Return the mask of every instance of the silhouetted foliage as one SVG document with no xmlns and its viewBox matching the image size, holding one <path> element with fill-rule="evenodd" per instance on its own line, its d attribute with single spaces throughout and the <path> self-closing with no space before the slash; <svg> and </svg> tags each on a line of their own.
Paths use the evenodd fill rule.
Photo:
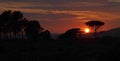
<svg viewBox="0 0 120 61">
<path fill-rule="evenodd" d="M 24 18 L 22 13 L 18 11 L 13 12 L 9 10 L 8 11 L 4 11 L 0 16 L 0 36 L 5 34 L 9 36 L 9 34 L 16 36 L 16 34 L 20 34 L 25 35 L 29 38 L 27 39 L 12 39 L 0 40 L 0 52 L 1 60 L 8 61 L 31 61 L 31 60 L 35 61 L 39 61 L 42 59 L 50 60 L 51 59 L 57 59 L 55 60 L 62 59 L 72 60 L 89 61 L 111 61 L 109 60 L 116 61 L 116 60 L 120 61 L 120 42 L 118 37 L 118 39 L 110 36 L 106 36 L 101 39 L 98 38 L 94 40 L 95 39 L 87 39 L 89 38 L 83 39 L 81 40 L 81 39 L 83 35 L 81 29 L 77 28 L 73 28 L 68 30 L 64 33 L 61 35 L 60 35 L 58 39 L 54 41 L 50 41 L 51 39 L 51 32 L 48 30 L 46 30 L 44 31 L 40 24 L 37 20 L 33 20 L 31 21 Z M 104 25 L 104 23 L 97 21 L 91 21 L 85 24 L 87 25 L 96 29 L 96 30 L 103 25 Z M 79 43 L 70 42 L 70 44 L 68 41 L 83 41 Z M 36 42 L 33 42 L 37 40 L 41 40 Z M 46 40 L 49 41 L 51 42 L 46 42 Z M 39 41 L 43 40 L 42 42 Z M 32 41 L 31 43 L 30 40 Z M 66 41 L 68 42 L 63 42 Z"/>
<path fill-rule="evenodd" d="M 12 28 L 14 29 L 12 29 L 15 36 L 16 38 L 17 32 L 18 34 L 20 30 L 21 30 L 19 22 L 23 19 L 23 14 L 19 11 L 14 11 L 11 16 L 11 20 Z"/>
<path fill-rule="evenodd" d="M 89 21 L 85 23 L 87 25 L 93 28 L 94 28 L 94 33 L 96 39 L 96 33 L 99 28 L 104 25 L 104 22 L 92 20 L 93 21 Z"/>
<path fill-rule="evenodd" d="M 23 13 L 22 13 L 19 11 L 13 11 L 13 12 L 9 10 L 8 11 L 4 11 L 0 16 L 0 22 L 1 20 L 0 25 L 0 38 L 2 34 L 3 38 L 18 38 L 18 35 L 21 35 L 22 39 L 24 36 L 25 35 L 29 38 L 33 39 L 34 37 L 34 39 L 40 37 L 38 35 L 42 33 L 43 31 L 43 27 L 42 29 L 38 21 L 34 20 L 32 21 L 28 21 L 25 17 L 24 19 Z M 46 34 L 47 34 L 46 30 L 45 33 Z M 47 35 L 46 37 L 48 37 Z"/>
<path fill-rule="evenodd" d="M 38 21 L 34 20 L 33 21 L 29 21 L 26 26 L 25 33 L 26 31 L 26 36 L 30 39 L 37 39 L 39 37 L 40 29 L 42 29 Z"/>
<path fill-rule="evenodd" d="M 25 17 L 24 19 L 23 19 L 19 21 L 18 21 L 16 26 L 17 28 L 16 27 L 17 32 L 15 33 L 20 33 L 22 35 L 22 39 L 25 34 L 25 29 L 27 25 L 28 21 Z"/>
<path fill-rule="evenodd" d="M 51 34 L 49 30 L 47 30 L 43 32 L 42 31 L 41 36 L 43 40 L 48 40 L 52 39 L 51 36 Z"/>
<path fill-rule="evenodd" d="M 1 34 L 3 33 L 4 36 L 5 34 L 5 38 L 7 35 L 7 39 L 9 36 L 9 39 L 12 35 L 13 32 L 15 36 L 17 32 L 18 33 L 20 29 L 18 22 L 19 24 L 19 20 L 20 22 L 23 18 L 23 14 L 19 11 L 15 11 L 13 12 L 9 10 L 8 11 L 4 11 L 0 16 L 0 18 L 1 24 L 0 22 L 1 26 L 0 24 Z"/>
<path fill-rule="evenodd" d="M 14 24 L 15 23 L 23 18 L 23 14 L 19 11 L 14 11 L 11 16 L 12 16 L 12 20 Z"/>
<path fill-rule="evenodd" d="M 12 13 L 9 9 L 8 11 L 4 11 L 0 16 L 1 18 L 0 19 L 1 23 L 0 21 L 1 26 L 0 24 L 1 33 L 0 36 L 3 32 L 5 36 L 6 34 L 7 36 L 7 34 L 10 30 L 10 25 L 11 15 Z"/>
<path fill-rule="evenodd" d="M 82 31 L 78 28 L 73 28 L 66 31 L 66 32 L 61 35 L 60 35 L 58 39 L 69 40 L 71 40 L 80 39 L 82 35 Z"/>
</svg>

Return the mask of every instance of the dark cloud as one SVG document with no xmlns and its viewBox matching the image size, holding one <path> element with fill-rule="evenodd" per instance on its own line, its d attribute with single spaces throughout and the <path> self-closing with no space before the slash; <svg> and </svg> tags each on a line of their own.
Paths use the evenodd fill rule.
<svg viewBox="0 0 120 61">
<path fill-rule="evenodd" d="M 29 5 L 18 7 L 21 8 L 36 9 L 40 9 L 55 10 L 86 10 L 101 11 L 119 11 L 120 10 L 119 6 L 120 8 L 120 3 L 118 2 L 113 2 L 115 1 L 112 2 L 108 0 L 68 0 L 70 1 L 66 0 L 24 0 L 26 1 L 22 0 L 3 0 L 6 1 L 15 2 L 32 3 L 31 6 L 29 3 Z M 17 8 L 13 6 L 11 7 L 11 6 L 9 8 Z M 13 5 L 15 5 L 14 3 Z"/>
<path fill-rule="evenodd" d="M 26 15 L 24 16 L 30 19 L 36 19 L 43 22 L 59 22 L 57 23 L 64 22 L 75 22 L 73 21 L 77 19 L 75 18 L 79 16 L 75 15 L 69 14 L 36 14 L 24 13 Z M 32 17 L 33 16 L 35 17 Z"/>
</svg>

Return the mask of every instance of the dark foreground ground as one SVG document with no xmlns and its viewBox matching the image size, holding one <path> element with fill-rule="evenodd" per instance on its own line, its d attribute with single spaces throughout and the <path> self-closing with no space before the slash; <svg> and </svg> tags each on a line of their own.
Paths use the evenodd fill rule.
<svg viewBox="0 0 120 61">
<path fill-rule="evenodd" d="M 38 40 L 36 41 L 32 40 L 34 41 L 24 40 L 1 40 L 0 43 L 0 61 L 12 61 L 10 60 L 15 61 L 36 61 L 49 60 L 47 61 L 54 60 L 72 60 L 89 61 L 120 61 L 120 40 L 118 39 L 114 40 L 116 39 L 111 40 L 107 39 L 102 40 L 103 39 L 99 40 L 87 40 L 75 41 L 77 42 L 73 41 L 60 41 L 56 40 L 58 41 L 52 40 Z"/>
</svg>

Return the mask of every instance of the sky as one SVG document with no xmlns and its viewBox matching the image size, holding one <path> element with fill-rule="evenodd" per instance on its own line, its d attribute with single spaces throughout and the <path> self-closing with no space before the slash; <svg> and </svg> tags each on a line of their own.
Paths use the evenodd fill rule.
<svg viewBox="0 0 120 61">
<path fill-rule="evenodd" d="M 0 13 L 6 10 L 19 11 L 21 11 L 27 19 L 32 20 L 38 20 L 43 28 L 46 29 L 50 30 L 50 32 L 55 33 L 62 33 L 69 29 L 74 28 L 78 28 L 83 29 L 87 27 L 85 24 L 85 22 L 92 20 L 99 20 L 105 22 L 105 25 L 100 29 L 103 30 L 111 30 L 109 29 L 120 27 L 120 0 L 0 0 Z"/>
</svg>

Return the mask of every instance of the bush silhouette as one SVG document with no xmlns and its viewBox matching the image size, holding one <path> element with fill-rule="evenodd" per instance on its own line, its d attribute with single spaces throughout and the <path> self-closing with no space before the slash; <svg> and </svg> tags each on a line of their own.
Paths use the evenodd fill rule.
<svg viewBox="0 0 120 61">
<path fill-rule="evenodd" d="M 50 40 L 51 38 L 51 34 L 49 30 L 47 30 L 41 33 L 41 35 L 42 39 L 45 40 Z"/>
<path fill-rule="evenodd" d="M 65 39 L 69 40 L 80 39 L 82 35 L 82 31 L 78 28 L 73 28 L 66 31 L 66 32 L 61 35 L 60 35 L 58 39 Z"/>
</svg>

